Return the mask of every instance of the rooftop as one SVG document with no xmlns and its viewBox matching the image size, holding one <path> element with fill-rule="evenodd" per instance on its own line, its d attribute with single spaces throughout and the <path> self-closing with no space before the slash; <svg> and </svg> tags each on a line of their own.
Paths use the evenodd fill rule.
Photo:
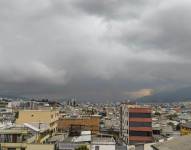
<svg viewBox="0 0 191 150">
<path fill-rule="evenodd" d="M 69 120 L 74 119 L 87 119 L 98 118 L 101 116 L 99 115 L 78 115 L 76 116 L 65 116 L 62 118 L 60 119 L 71 119 Z"/>
<path fill-rule="evenodd" d="M 24 126 L 29 128 L 37 132 L 43 132 L 49 130 L 49 128 L 48 124 L 42 123 L 24 123 Z"/>
<path fill-rule="evenodd" d="M 60 142 L 64 141 L 67 135 L 68 134 L 60 134 L 62 135 L 57 135 L 53 136 L 47 140 L 49 141 L 47 142 Z"/>
<path fill-rule="evenodd" d="M 80 136 L 68 137 L 63 140 L 64 143 L 69 143 L 67 142 L 76 143 L 87 142 L 91 142 L 91 131 L 81 131 L 81 135 Z"/>
<path fill-rule="evenodd" d="M 146 105 L 135 105 L 123 104 L 122 102 L 122 105 L 127 105 L 129 109 L 130 108 L 150 108 L 150 106 Z"/>
<path fill-rule="evenodd" d="M 72 138 L 72 142 L 78 143 L 79 142 L 91 142 L 91 134 L 87 135 L 89 134 L 85 135 L 83 135 L 75 137 Z"/>
<path fill-rule="evenodd" d="M 19 112 L 45 112 L 56 111 L 58 111 L 52 108 L 49 109 L 27 109 L 19 110 Z"/>
<path fill-rule="evenodd" d="M 187 122 L 187 123 L 180 125 L 183 127 L 187 128 L 191 128 L 191 122 Z"/>
<path fill-rule="evenodd" d="M 29 132 L 27 128 L 19 126 L 13 125 L 12 126 L 8 126 L 3 128 L 0 128 L 0 134 L 28 134 Z"/>
<path fill-rule="evenodd" d="M 153 147 L 157 150 L 190 150 L 191 148 L 191 135 L 187 135 L 189 136 L 182 136 L 168 141 L 161 143 L 154 144 Z"/>
<path fill-rule="evenodd" d="M 115 141 L 113 137 L 92 137 L 92 144 L 115 144 Z"/>
</svg>

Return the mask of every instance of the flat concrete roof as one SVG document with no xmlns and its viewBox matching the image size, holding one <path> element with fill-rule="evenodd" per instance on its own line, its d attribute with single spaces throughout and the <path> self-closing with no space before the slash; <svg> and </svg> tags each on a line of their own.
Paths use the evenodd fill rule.
<svg viewBox="0 0 191 150">
<path fill-rule="evenodd" d="M 191 150 L 191 135 L 186 135 L 188 136 L 183 136 L 176 138 L 173 139 L 165 142 L 154 144 L 153 147 L 157 150 Z"/>
</svg>

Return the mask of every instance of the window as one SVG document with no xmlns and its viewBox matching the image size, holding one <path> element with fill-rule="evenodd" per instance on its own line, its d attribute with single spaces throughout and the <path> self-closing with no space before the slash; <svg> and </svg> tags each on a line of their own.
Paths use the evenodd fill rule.
<svg viewBox="0 0 191 150">
<path fill-rule="evenodd" d="M 99 146 L 95 146 L 95 150 L 99 150 Z"/>
<path fill-rule="evenodd" d="M 129 118 L 151 118 L 151 113 L 129 113 Z"/>
<path fill-rule="evenodd" d="M 152 136 L 152 132 L 148 131 L 130 131 L 129 134 L 131 136 Z"/>
<path fill-rule="evenodd" d="M 129 125 L 131 127 L 151 127 L 152 126 L 151 122 L 130 122 Z"/>
</svg>

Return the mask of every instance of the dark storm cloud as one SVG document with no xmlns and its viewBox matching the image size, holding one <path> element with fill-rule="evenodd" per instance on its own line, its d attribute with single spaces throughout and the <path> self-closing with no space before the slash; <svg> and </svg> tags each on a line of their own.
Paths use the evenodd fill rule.
<svg viewBox="0 0 191 150">
<path fill-rule="evenodd" d="M 55 97 L 76 96 L 82 99 L 122 99 L 129 96 L 133 96 L 148 93 L 152 90 L 159 90 L 170 87 L 190 85 L 190 50 L 191 46 L 189 41 L 191 33 L 190 24 L 190 9 L 191 4 L 188 0 L 184 0 L 180 2 L 169 0 L 156 1 L 150 0 L 139 0 L 135 1 L 127 0 L 64 0 L 66 1 L 58 0 L 0 0 L 0 89 L 2 94 Z"/>
<path fill-rule="evenodd" d="M 181 55 L 185 56 L 190 55 L 191 50 L 190 52 L 191 43 L 190 45 L 191 31 L 190 25 L 191 23 L 191 11 L 190 9 L 191 3 L 188 1 L 175 2 L 171 1 L 168 4 L 168 1 L 161 4 L 159 5 L 157 9 L 155 8 L 151 8 L 152 11 L 149 12 L 144 15 L 141 20 L 138 20 L 132 23 L 127 24 L 126 30 L 124 27 L 123 29 L 126 34 L 123 33 L 120 38 L 123 44 L 127 44 L 128 45 L 130 43 L 138 48 L 143 49 L 149 49 L 153 50 L 166 51 L 176 55 Z"/>
<path fill-rule="evenodd" d="M 89 1 L 83 0 L 77 0 L 74 4 L 80 9 L 87 13 L 91 15 L 96 15 L 110 20 L 111 19 L 117 19 L 115 20 L 122 19 L 127 19 L 131 18 L 138 17 L 141 15 L 141 11 L 142 11 L 147 8 L 148 5 L 152 5 L 153 3 L 153 1 L 149 0 L 139 0 L 135 1 L 129 0 L 93 0 Z M 156 3 L 155 1 L 154 3 Z"/>
</svg>

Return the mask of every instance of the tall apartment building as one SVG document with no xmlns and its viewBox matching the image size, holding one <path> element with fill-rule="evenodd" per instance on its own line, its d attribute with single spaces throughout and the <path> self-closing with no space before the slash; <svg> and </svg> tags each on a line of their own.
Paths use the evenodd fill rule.
<svg viewBox="0 0 191 150">
<path fill-rule="evenodd" d="M 124 103 L 120 105 L 120 131 L 121 137 L 127 144 L 131 144 L 146 143 L 152 142 L 152 122 L 151 113 L 151 109 L 150 107 L 146 107 L 135 105 L 131 105 Z"/>
</svg>

